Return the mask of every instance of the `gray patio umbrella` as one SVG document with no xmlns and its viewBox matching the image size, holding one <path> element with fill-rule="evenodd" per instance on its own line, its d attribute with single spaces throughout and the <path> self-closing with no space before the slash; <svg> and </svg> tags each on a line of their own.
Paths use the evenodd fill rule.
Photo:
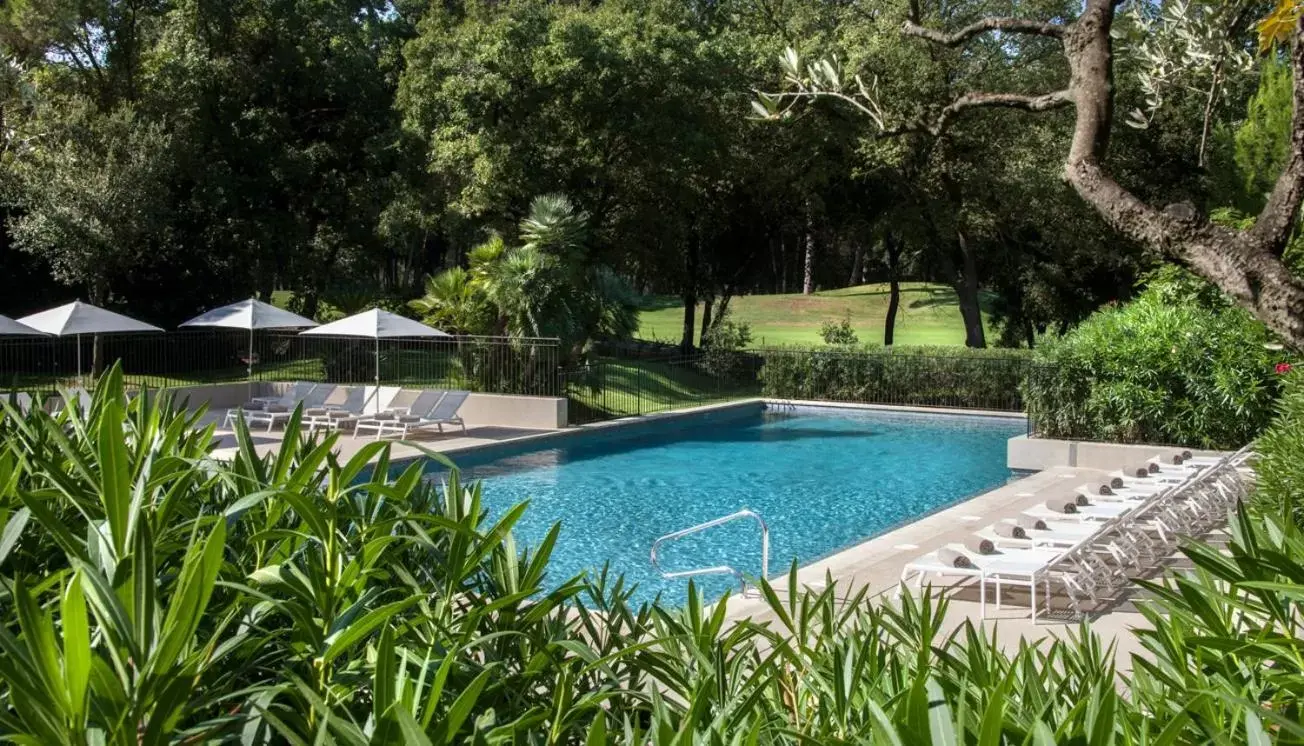
<svg viewBox="0 0 1304 746">
<path fill-rule="evenodd" d="M 208 311 L 180 324 L 181 327 L 215 327 L 247 330 L 249 337 L 249 353 L 246 360 L 248 381 L 252 386 L 254 361 L 253 348 L 255 330 L 274 329 L 294 329 L 314 327 L 318 324 L 311 320 L 264 302 L 251 298 Z"/>
<path fill-rule="evenodd" d="M 450 335 L 442 331 L 390 312 L 378 309 L 372 309 L 337 321 L 302 332 L 301 335 L 362 337 L 375 340 L 375 385 L 380 386 L 380 366 L 379 343 L 380 339 L 399 338 L 414 338 L 445 337 Z"/>
<path fill-rule="evenodd" d="M 0 336 L 35 336 L 39 337 L 50 336 L 44 332 L 38 330 L 0 314 Z"/>
<path fill-rule="evenodd" d="M 77 354 L 77 374 L 80 379 L 82 367 L 80 337 L 85 334 L 93 335 L 119 333 L 162 332 L 161 328 L 79 301 L 19 318 L 18 322 L 35 330 L 58 337 L 73 336 L 78 337 Z"/>
</svg>

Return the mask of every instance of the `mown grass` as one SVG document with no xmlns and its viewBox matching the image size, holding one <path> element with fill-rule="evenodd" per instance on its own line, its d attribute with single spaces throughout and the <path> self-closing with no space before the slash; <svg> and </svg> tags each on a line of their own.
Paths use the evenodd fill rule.
<svg viewBox="0 0 1304 746">
<path fill-rule="evenodd" d="M 760 395 L 759 383 L 741 383 L 725 381 L 687 365 L 645 361 L 635 362 L 611 361 L 590 366 L 588 375 L 576 375 L 569 380 L 565 393 L 570 396 L 571 420 L 578 423 L 599 419 L 645 414 Z"/>
<path fill-rule="evenodd" d="M 861 343 L 881 345 L 889 295 L 888 284 L 880 283 L 819 292 L 808 296 L 800 294 L 752 295 L 732 298 L 730 307 L 734 320 L 750 323 L 754 345 L 807 345 L 824 343 L 818 332 L 823 323 L 849 317 Z M 895 326 L 895 343 L 903 345 L 963 345 L 964 330 L 954 289 L 946 286 L 924 283 L 903 283 L 901 303 Z M 654 297 L 640 314 L 639 339 L 678 342 L 682 335 L 683 307 L 678 297 Z"/>
</svg>

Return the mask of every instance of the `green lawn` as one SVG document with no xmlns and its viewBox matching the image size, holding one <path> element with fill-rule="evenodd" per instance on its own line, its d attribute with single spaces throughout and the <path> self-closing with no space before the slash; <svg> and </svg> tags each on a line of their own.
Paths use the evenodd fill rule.
<svg viewBox="0 0 1304 746">
<path fill-rule="evenodd" d="M 609 361 L 592 366 L 590 377 L 576 376 L 569 381 L 565 393 L 571 397 L 571 422 L 577 424 L 614 417 L 644 414 L 759 395 L 759 383 L 726 383 L 691 366 L 648 361 L 634 362 Z"/>
<path fill-rule="evenodd" d="M 734 319 L 750 323 L 754 345 L 798 345 L 823 344 L 818 330 L 825 320 L 839 321 L 848 314 L 861 343 L 881 344 L 888 299 L 887 284 L 872 284 L 815 293 L 809 296 L 798 294 L 740 296 L 732 299 L 729 305 Z M 954 290 L 946 286 L 921 283 L 903 283 L 901 304 L 896 321 L 896 343 L 904 345 L 963 345 L 964 331 Z M 661 297 L 652 300 L 640 314 L 639 338 L 678 343 L 682 333 L 683 306 L 677 298 Z"/>
</svg>

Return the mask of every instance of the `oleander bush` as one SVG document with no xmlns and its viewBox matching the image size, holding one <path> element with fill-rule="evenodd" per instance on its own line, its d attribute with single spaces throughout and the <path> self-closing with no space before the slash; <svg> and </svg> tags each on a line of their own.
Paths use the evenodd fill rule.
<svg viewBox="0 0 1304 746">
<path fill-rule="evenodd" d="M 1274 367 L 1279 355 L 1266 347 L 1272 342 L 1265 328 L 1250 315 L 1194 281 L 1170 273 L 1153 279 L 1149 287 L 1128 304 L 1103 309 L 1061 338 L 1049 340 L 1036 350 L 1036 364 L 1023 390 L 1034 429 L 1041 436 L 1124 442 L 1168 443 L 1194 447 L 1236 449 L 1257 436 L 1269 423 L 1281 384 Z"/>
<path fill-rule="evenodd" d="M 1304 527 L 1304 371 L 1294 369 L 1285 375 L 1285 390 L 1278 404 L 1278 414 L 1256 444 L 1258 456 L 1256 463 L 1257 478 L 1256 503 L 1261 507 L 1280 514 L 1292 516 L 1295 522 Z"/>
<path fill-rule="evenodd" d="M 1127 676 L 1088 627 L 1035 644 L 1004 647 L 968 623 L 948 620 L 945 599 L 873 600 L 832 583 L 823 591 L 800 591 L 793 570 L 782 594 L 762 583 L 772 623 L 732 622 L 692 591 L 686 607 L 632 606 L 619 579 L 554 577 L 547 571 L 555 532 L 537 548 L 518 548 L 510 531 L 525 505 L 488 516 L 478 486 L 461 484 L 454 469 L 440 486 L 425 483 L 420 468 L 390 462 L 387 443 L 369 445 L 347 462 L 333 456 L 334 440 L 302 437 L 292 422 L 277 454 L 259 457 L 246 433 L 229 462 L 210 458 L 212 427 L 152 396 L 126 397 L 116 370 L 101 381 L 89 412 L 20 415 L 6 404 L 0 422 L 0 740 L 36 744 L 666 744 L 1110 744 L 1299 743 L 1301 694 L 1300 603 L 1304 596 L 1304 537 L 1296 526 L 1271 515 L 1237 517 L 1227 553 L 1193 543 L 1186 551 L 1198 569 L 1158 584 L 1143 608 L 1154 631 L 1140 633 L 1148 653 Z"/>
<path fill-rule="evenodd" d="M 1031 359 L 1027 350 L 942 347 L 849 347 L 841 349 L 772 348 L 760 351 L 765 361 L 762 371 L 764 395 L 775 398 L 929 406 L 939 406 L 1018 411 L 1023 408 L 1020 390 L 1029 369 Z"/>
</svg>

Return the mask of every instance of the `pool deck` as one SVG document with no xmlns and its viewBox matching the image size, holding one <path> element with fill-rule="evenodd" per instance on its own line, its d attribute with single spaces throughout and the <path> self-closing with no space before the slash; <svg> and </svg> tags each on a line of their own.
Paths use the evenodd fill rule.
<svg viewBox="0 0 1304 746">
<path fill-rule="evenodd" d="M 836 583 L 839 597 L 848 598 L 854 590 L 868 586 L 868 597 L 891 603 L 904 566 L 916 558 L 949 543 L 962 543 L 970 534 L 1001 519 L 1010 518 L 1101 473 L 1085 468 L 1055 467 L 1016 480 L 800 568 L 797 575 L 800 587 L 823 590 L 830 576 Z M 977 587 L 963 579 L 947 592 L 951 600 L 948 629 L 954 629 L 968 619 L 994 633 L 1001 644 L 1015 646 L 1021 639 L 1038 640 L 1078 631 L 1078 622 L 1066 613 L 1042 615 L 1033 624 L 1025 588 L 1006 588 L 1002 607 L 997 610 L 990 586 L 986 620 L 981 618 Z M 577 428 L 542 430 L 481 426 L 468 422 L 467 432 L 426 433 L 412 439 L 414 445 L 394 441 L 391 453 L 394 460 L 424 456 L 423 448 L 447 454 L 456 461 L 456 454 L 498 444 L 558 439 L 580 432 L 599 430 L 629 422 L 643 422 L 680 417 L 720 408 L 754 406 L 764 400 L 746 400 L 606 422 Z M 1136 591 L 1129 591 L 1089 614 L 1092 629 L 1106 641 L 1117 644 L 1119 670 L 1129 671 L 1133 654 L 1142 651 L 1133 629 L 1145 623 L 1133 604 Z M 733 595 L 727 602 L 727 618 L 738 620 L 749 618 L 760 624 L 777 620 L 766 602 L 758 597 Z M 217 424 L 215 458 L 228 460 L 235 452 L 234 433 L 220 428 L 220 413 L 209 415 L 204 422 Z M 255 449 L 261 456 L 274 452 L 283 440 L 283 431 L 254 432 Z M 373 438 L 356 438 L 345 432 L 336 444 L 340 458 L 349 458 Z M 772 566 L 772 581 L 781 597 L 787 594 L 787 567 Z M 934 593 L 953 579 L 934 580 Z M 857 408 L 912 410 L 916 408 L 861 406 Z M 1164 566 L 1180 565 L 1180 559 L 1170 558 Z M 1061 604 L 1052 596 L 1052 605 L 1059 613 Z M 980 413 L 1008 417 L 1008 413 Z M 952 414 L 969 412 L 943 411 Z"/>
<path fill-rule="evenodd" d="M 1091 469 L 1056 467 L 1023 478 L 937 512 L 919 520 L 800 568 L 796 574 L 799 587 L 824 591 L 831 576 L 842 599 L 861 589 L 867 587 L 867 597 L 892 604 L 904 567 L 913 560 L 947 544 L 960 543 L 981 528 L 1044 503 L 1050 497 L 1102 473 Z M 966 619 L 982 626 L 1005 646 L 1016 646 L 1021 638 L 1031 641 L 1078 632 L 1079 621 L 1061 597 L 1052 593 L 1052 613 L 1040 612 L 1036 623 L 1032 621 L 1027 588 L 1004 588 L 1001 609 L 996 608 L 994 586 L 988 585 L 986 619 L 981 618 L 978 588 L 971 578 L 941 578 L 930 576 L 934 593 L 945 589 L 950 599 L 947 632 L 961 625 Z M 1125 672 L 1131 669 L 1132 655 L 1143 650 L 1132 630 L 1146 623 L 1134 605 L 1141 591 L 1130 589 L 1086 612 L 1092 628 L 1105 642 L 1117 644 L 1119 670 Z M 747 596 L 733 595 L 727 602 L 727 618 L 735 620 L 748 618 L 757 623 L 778 622 L 768 603 L 753 592 Z M 787 569 L 771 567 L 771 583 L 783 599 L 788 593 Z M 1165 568 L 1183 567 L 1183 558 L 1176 554 L 1162 561 L 1147 577 L 1159 576 Z M 1206 541 L 1221 541 L 1219 534 L 1205 537 Z"/>
</svg>

